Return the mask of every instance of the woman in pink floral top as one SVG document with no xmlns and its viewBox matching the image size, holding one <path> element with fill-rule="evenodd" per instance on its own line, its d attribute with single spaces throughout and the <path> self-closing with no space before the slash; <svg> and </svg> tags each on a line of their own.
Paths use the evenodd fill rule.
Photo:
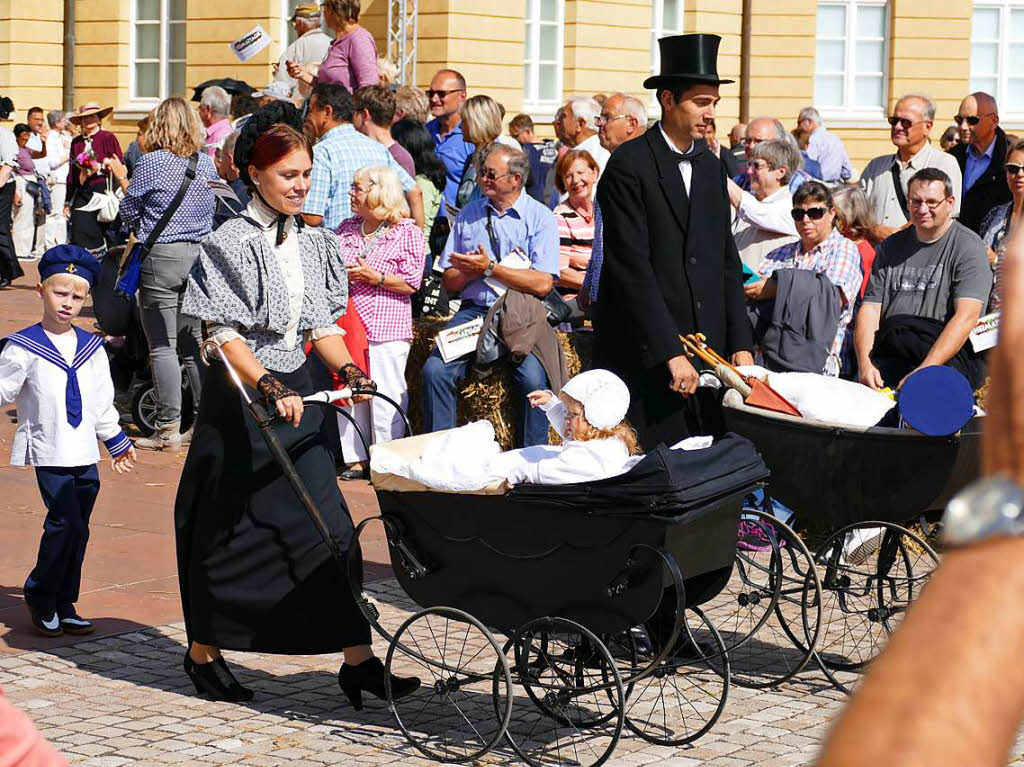
<svg viewBox="0 0 1024 767">
<path fill-rule="evenodd" d="M 366 334 L 370 370 L 366 371 L 376 383 L 379 391 L 408 408 L 408 399 L 405 372 L 412 336 L 411 296 L 421 285 L 427 244 L 423 232 L 411 218 L 399 178 L 393 169 L 381 166 L 368 166 L 356 172 L 349 194 L 354 216 L 341 223 L 338 231 L 340 249 L 349 273 L 349 312 L 356 312 Z M 393 407 L 381 399 L 353 406 L 353 415 L 370 443 L 384 442 L 404 436 L 404 423 Z M 342 447 L 346 460 L 355 461 L 341 476 L 346 479 L 361 478 L 367 456 L 355 432 L 346 418 L 339 418 Z"/>
<path fill-rule="evenodd" d="M 322 5 L 325 25 L 334 32 L 335 38 L 329 47 L 328 51 L 315 76 L 302 68 L 303 62 L 287 62 L 288 75 L 312 87 L 319 82 L 331 82 L 341 84 L 351 93 L 362 87 L 379 83 L 377 47 L 373 35 L 359 24 L 360 0 L 325 0 Z"/>
</svg>

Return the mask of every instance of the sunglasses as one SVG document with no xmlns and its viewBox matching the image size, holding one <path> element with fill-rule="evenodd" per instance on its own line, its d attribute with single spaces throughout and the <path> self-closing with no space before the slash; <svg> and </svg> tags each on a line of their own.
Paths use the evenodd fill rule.
<svg viewBox="0 0 1024 767">
<path fill-rule="evenodd" d="M 892 116 L 887 118 L 887 122 L 894 128 L 898 126 L 904 130 L 908 131 L 912 127 L 925 121 L 914 122 L 907 118 L 900 118 Z"/>
<path fill-rule="evenodd" d="M 813 221 L 821 220 L 830 209 L 823 207 L 814 207 L 805 209 L 795 208 L 791 209 L 791 216 L 795 222 L 799 222 L 803 221 L 805 217 Z"/>
<path fill-rule="evenodd" d="M 429 89 L 425 91 L 428 100 L 433 99 L 436 95 L 440 100 L 444 100 L 450 94 L 464 91 L 465 89 L 458 88 L 460 89 L 442 90 L 437 90 Z"/>
<path fill-rule="evenodd" d="M 953 118 L 955 123 L 959 126 L 965 122 L 970 126 L 977 126 L 983 118 L 993 115 L 995 113 L 988 113 L 983 115 L 979 115 L 963 116 L 958 114 Z"/>
<path fill-rule="evenodd" d="M 1019 174 L 1024 169 L 1024 165 L 1013 163 L 1006 163 L 1004 166 L 1005 171 L 1010 175 L 1015 176 Z"/>
<path fill-rule="evenodd" d="M 479 173 L 479 177 L 484 180 L 493 181 L 513 175 L 512 173 L 496 174 L 493 170 L 485 169 Z"/>
</svg>

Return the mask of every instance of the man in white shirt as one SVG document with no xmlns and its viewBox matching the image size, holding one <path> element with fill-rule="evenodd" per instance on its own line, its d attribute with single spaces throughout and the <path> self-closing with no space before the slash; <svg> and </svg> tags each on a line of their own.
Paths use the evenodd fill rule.
<svg viewBox="0 0 1024 767">
<path fill-rule="evenodd" d="M 906 94 L 897 102 L 889 119 L 891 140 L 897 151 L 874 159 L 868 164 L 861 176 L 860 183 L 868 198 L 880 227 L 878 235 L 882 238 L 907 225 L 909 217 L 906 205 L 908 180 L 921 169 L 929 167 L 940 169 L 950 177 L 953 186 L 954 202 L 952 216 L 958 217 L 960 209 L 962 174 L 955 158 L 931 145 L 930 136 L 937 104 L 928 96 L 921 94 Z"/>
<path fill-rule="evenodd" d="M 597 163 L 602 175 L 611 153 L 601 145 L 596 121 L 601 112 L 601 106 L 594 98 L 582 96 L 572 96 L 561 109 L 561 131 L 565 138 L 565 143 L 573 149 L 590 153 Z"/>
<path fill-rule="evenodd" d="M 51 212 L 46 218 L 45 249 L 67 243 L 67 221 L 62 214 L 66 198 L 66 185 L 69 167 L 70 149 L 72 137 L 67 128 L 66 112 L 54 109 L 45 116 L 50 129 L 45 141 L 49 166 L 49 173 L 47 180 L 51 195 Z"/>
<path fill-rule="evenodd" d="M 294 93 L 298 84 L 296 79 L 288 75 L 286 62 L 293 61 L 303 65 L 323 62 L 333 39 L 322 30 L 320 6 L 315 4 L 297 6 L 290 20 L 297 37 L 282 53 L 275 67 L 275 80 L 287 83 Z"/>
<path fill-rule="evenodd" d="M 27 123 L 31 131 L 27 146 L 33 153 L 33 159 L 40 184 L 45 184 L 51 168 L 48 152 L 43 150 L 47 147 L 47 141 L 49 134 L 49 127 L 45 118 L 45 113 L 41 107 L 33 107 L 28 110 L 27 117 Z M 44 249 L 46 226 L 45 218 L 35 229 L 33 236 L 31 257 L 40 257 Z"/>
</svg>

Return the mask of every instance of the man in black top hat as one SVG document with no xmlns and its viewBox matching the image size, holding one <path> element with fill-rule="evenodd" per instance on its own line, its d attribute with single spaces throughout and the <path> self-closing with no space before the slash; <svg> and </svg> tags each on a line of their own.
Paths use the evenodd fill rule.
<svg viewBox="0 0 1024 767">
<path fill-rule="evenodd" d="M 716 60 L 720 37 L 707 34 L 690 34 L 659 39 L 663 72 L 644 81 L 644 88 L 655 88 L 663 118 L 643 136 L 620 147 L 609 162 L 598 187 L 598 198 L 604 219 L 604 261 L 599 289 L 601 298 L 594 318 L 597 362 L 622 376 L 633 394 L 628 418 L 648 451 L 660 441 L 670 445 L 689 435 L 714 433 L 721 429 L 721 412 L 713 391 L 697 388 L 698 374 L 679 341 L 679 334 L 704 333 L 708 344 L 737 364 L 751 364 L 752 334 L 745 314 L 740 261 L 731 233 L 725 168 L 709 150 L 704 137 L 719 100 L 719 85 L 732 82 L 718 77 Z"/>
</svg>

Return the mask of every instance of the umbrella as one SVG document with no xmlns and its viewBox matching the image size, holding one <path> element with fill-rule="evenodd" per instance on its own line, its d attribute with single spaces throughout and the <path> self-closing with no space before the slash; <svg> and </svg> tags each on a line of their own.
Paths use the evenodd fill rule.
<svg viewBox="0 0 1024 767">
<path fill-rule="evenodd" d="M 211 86 L 218 86 L 222 88 L 231 95 L 241 94 L 248 95 L 255 89 L 245 82 L 231 78 L 218 78 L 206 81 L 194 87 L 194 92 L 191 100 L 195 102 L 200 101 L 201 95 L 204 89 Z"/>
</svg>

